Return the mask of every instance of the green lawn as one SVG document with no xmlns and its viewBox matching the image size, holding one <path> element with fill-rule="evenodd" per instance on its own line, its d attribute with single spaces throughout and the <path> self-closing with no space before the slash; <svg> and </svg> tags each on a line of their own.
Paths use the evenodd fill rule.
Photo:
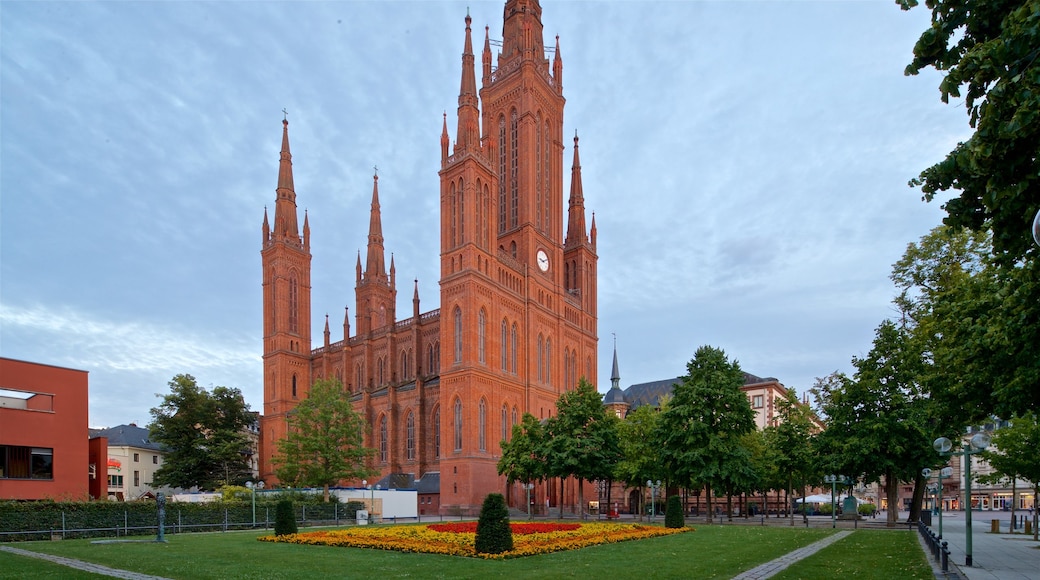
<svg viewBox="0 0 1040 580">
<path fill-rule="evenodd" d="M 914 532 L 874 530 L 860 530 L 809 557 L 794 564 L 773 578 L 780 580 L 803 580 L 844 578 L 849 577 L 891 580 L 930 579 L 934 576 L 926 555 L 920 546 Z"/>
<path fill-rule="evenodd" d="M 516 579 L 592 577 L 601 580 L 620 580 L 626 578 L 728 578 L 831 534 L 833 530 L 778 527 L 703 526 L 687 534 L 598 546 L 578 550 L 504 561 L 493 561 L 445 556 L 347 548 L 264 543 L 254 539 L 265 532 L 245 532 L 167 535 L 168 544 L 142 543 L 91 544 L 89 540 L 16 543 L 15 547 L 94 562 L 114 568 L 177 579 L 240 578 L 260 579 L 381 577 L 386 578 L 507 578 Z M 879 569 L 876 560 L 890 554 L 913 553 L 925 571 L 929 569 L 912 533 L 860 531 L 795 566 L 810 566 L 801 572 L 792 568 L 786 578 L 805 578 L 847 576 L 894 578 L 928 577 L 909 573 L 905 567 Z M 32 577 L 91 578 L 98 577 L 42 561 L 0 552 L 0 579 Z"/>
</svg>

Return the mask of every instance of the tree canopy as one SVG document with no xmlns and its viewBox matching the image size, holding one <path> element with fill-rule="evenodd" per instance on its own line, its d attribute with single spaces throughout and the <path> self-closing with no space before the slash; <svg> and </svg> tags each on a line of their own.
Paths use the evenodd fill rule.
<svg viewBox="0 0 1040 580">
<path fill-rule="evenodd" d="M 963 97 L 973 135 L 966 141 L 958 144 L 943 160 L 924 171 L 910 183 L 920 187 L 929 202 L 940 192 L 955 189 L 961 193 L 945 204 L 947 225 L 977 230 L 991 229 L 995 253 L 1008 263 L 1037 252 L 1030 239 L 1030 223 L 1040 204 L 1040 35 L 1037 0 L 970 0 L 960 1 L 926 0 L 925 4 L 932 12 L 932 25 L 922 33 L 914 48 L 914 57 L 904 73 L 912 76 L 929 67 L 945 74 L 939 86 L 941 101 Z M 897 0 L 905 11 L 918 5 L 918 0 Z"/>
<path fill-rule="evenodd" d="M 376 451 L 363 446 L 365 422 L 362 416 L 353 410 L 349 396 L 339 381 L 334 379 L 321 379 L 313 385 L 308 395 L 288 415 L 288 432 L 286 438 L 277 442 L 278 453 L 274 459 L 276 475 L 283 484 L 324 488 L 324 501 L 329 501 L 329 488 L 342 480 L 359 479 L 376 473 L 365 465 L 367 461 Z"/>
<path fill-rule="evenodd" d="M 618 419 L 603 406 L 602 396 L 591 383 L 582 378 L 574 390 L 563 393 L 556 402 L 557 414 L 546 422 L 547 443 L 546 456 L 549 475 L 563 478 L 573 476 L 579 480 L 578 494 L 580 511 L 584 505 L 582 481 L 611 480 L 615 468 L 621 457 L 621 453 L 616 424 Z"/>
<path fill-rule="evenodd" d="M 661 413 L 655 438 L 661 444 L 660 459 L 670 483 L 692 488 L 705 486 L 710 520 L 711 516 L 711 492 L 713 488 L 728 488 L 742 480 L 750 462 L 750 455 L 742 445 L 741 437 L 755 429 L 754 412 L 746 396 L 741 390 L 745 376 L 737 362 L 728 360 L 723 350 L 708 346 L 701 346 L 687 365 L 688 374 L 675 385 L 672 398 Z"/>
<path fill-rule="evenodd" d="M 152 421 L 148 426 L 151 440 L 163 446 L 165 450 L 163 464 L 154 474 L 152 485 L 212 490 L 225 485 L 240 485 L 252 477 L 247 458 L 251 451 L 247 428 L 256 420 L 238 389 L 219 386 L 209 392 L 199 386 L 193 376 L 179 373 L 169 382 L 170 394 L 163 395 L 163 402 L 157 407 L 151 409 Z"/>
</svg>

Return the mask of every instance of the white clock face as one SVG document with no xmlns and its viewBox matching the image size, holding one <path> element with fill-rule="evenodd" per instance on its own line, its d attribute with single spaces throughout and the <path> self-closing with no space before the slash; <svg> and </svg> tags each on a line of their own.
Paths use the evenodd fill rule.
<svg viewBox="0 0 1040 580">
<path fill-rule="evenodd" d="M 540 270 L 546 272 L 549 268 L 549 260 L 548 256 L 544 250 L 538 250 L 536 258 L 537 258 L 537 264 Z"/>
</svg>

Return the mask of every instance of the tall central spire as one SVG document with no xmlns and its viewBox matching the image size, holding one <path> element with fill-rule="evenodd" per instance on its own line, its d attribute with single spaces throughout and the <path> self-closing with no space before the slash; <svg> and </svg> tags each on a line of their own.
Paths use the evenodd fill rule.
<svg viewBox="0 0 1040 580">
<path fill-rule="evenodd" d="M 297 216 L 296 195 L 294 189 L 291 156 L 287 129 L 288 121 L 283 119 L 283 131 L 277 187 L 273 239 L 285 239 L 299 243 L 299 232 L 297 222 Z"/>
<path fill-rule="evenodd" d="M 373 177 L 373 187 L 370 216 L 370 225 L 368 237 L 367 254 L 365 273 L 365 278 L 369 280 L 379 279 L 386 280 L 386 273 L 384 263 L 384 251 L 380 207 L 378 193 L 378 176 L 376 172 Z"/>
<path fill-rule="evenodd" d="M 456 151 L 479 147 L 479 104 L 475 78 L 475 59 L 472 46 L 471 17 L 468 12 L 465 19 L 466 26 L 464 50 L 462 61 L 462 74 L 460 90 L 458 101 L 458 119 Z"/>
<path fill-rule="evenodd" d="M 576 133 L 574 139 L 571 187 L 568 210 L 568 226 L 565 247 L 571 247 L 589 242 L 586 232 L 584 200 L 581 176 L 581 167 L 579 157 L 578 137 Z"/>
</svg>

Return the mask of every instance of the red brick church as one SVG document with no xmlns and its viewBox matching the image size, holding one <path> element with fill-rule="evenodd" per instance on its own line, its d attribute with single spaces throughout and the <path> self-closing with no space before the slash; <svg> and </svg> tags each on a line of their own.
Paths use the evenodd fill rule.
<svg viewBox="0 0 1040 580">
<path fill-rule="evenodd" d="M 286 416 L 308 392 L 313 380 L 339 378 L 369 425 L 365 444 L 377 450 L 373 466 L 386 481 L 435 482 L 441 513 L 477 510 L 488 492 L 506 492 L 512 506 L 523 507 L 525 494 L 518 484 L 511 490 L 496 472 L 500 445 L 525 411 L 544 419 L 554 412 L 557 397 L 584 376 L 595 385 L 597 370 L 597 265 L 595 220 L 587 229 L 576 135 L 574 139 L 569 194 L 564 197 L 564 181 L 563 64 L 558 41 L 548 51 L 543 43 L 542 8 L 537 0 L 507 0 L 500 49 L 495 55 L 487 28 L 479 65 L 472 48 L 471 19 L 467 13 L 454 144 L 445 117 L 440 144 L 440 309 L 421 312 L 417 280 L 412 290 L 412 311 L 399 316 L 396 309 L 398 287 L 393 260 L 386 267 L 377 175 L 373 184 L 367 251 L 357 259 L 353 331 L 348 307 L 340 340 L 333 340 L 327 319 L 321 345 L 312 345 L 310 289 L 310 228 L 305 214 L 301 231 L 293 181 L 287 121 L 283 121 L 282 143 L 273 223 L 264 215 L 262 245 L 264 324 L 264 414 L 262 420 L 262 478 L 274 483 L 272 460 L 275 442 L 286 435 Z M 574 505 L 573 497 L 557 498 L 558 484 L 533 489 L 535 505 Z M 569 482 L 565 494 L 577 494 Z"/>
</svg>

